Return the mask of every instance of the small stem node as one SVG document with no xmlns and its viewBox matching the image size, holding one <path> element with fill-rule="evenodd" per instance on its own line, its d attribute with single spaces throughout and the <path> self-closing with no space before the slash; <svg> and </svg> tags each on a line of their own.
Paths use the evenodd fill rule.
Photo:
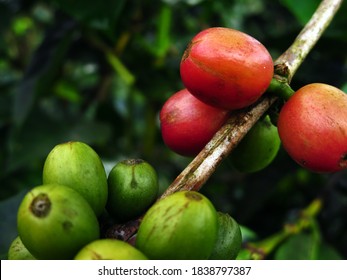
<svg viewBox="0 0 347 280">
<path fill-rule="evenodd" d="M 279 97 L 282 98 L 287 101 L 295 92 L 289 85 L 286 78 L 280 77 L 282 76 L 275 75 L 271 82 L 269 87 L 267 90 L 267 92 L 274 94 Z"/>
</svg>

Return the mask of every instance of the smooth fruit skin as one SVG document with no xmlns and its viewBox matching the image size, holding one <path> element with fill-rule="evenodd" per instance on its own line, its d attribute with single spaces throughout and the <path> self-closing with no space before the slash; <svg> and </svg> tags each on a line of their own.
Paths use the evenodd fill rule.
<svg viewBox="0 0 347 280">
<path fill-rule="evenodd" d="M 209 258 L 211 260 L 232 260 L 236 258 L 241 248 L 242 242 L 242 236 L 240 228 L 237 222 L 227 213 L 218 212 L 218 230 L 217 239 L 212 253 Z"/>
<path fill-rule="evenodd" d="M 82 142 L 73 141 L 72 141 L 56 145 L 49 153 L 45 161 L 43 169 L 43 184 L 49 184 L 54 183 L 68 186 L 79 192 L 90 204 L 98 217 L 103 211 L 106 204 L 108 193 L 107 176 L 102 162 L 97 153 L 88 145 Z"/>
<path fill-rule="evenodd" d="M 214 135 L 226 121 L 229 115 L 229 111 L 211 106 L 204 103 L 195 97 L 186 89 L 182 89 L 171 96 L 164 104 L 160 112 L 160 120 L 161 132 L 164 143 L 173 151 L 183 156 L 196 156 L 212 138 Z"/>
<path fill-rule="evenodd" d="M 185 87 L 195 96 L 204 102 L 214 106 L 230 110 L 238 109 L 246 107 L 257 101 L 266 90 L 270 84 L 274 71 L 273 61 L 267 49 L 259 41 L 245 33 L 232 29 L 221 27 L 214 27 L 203 30 L 192 39 L 183 55 L 180 66 L 180 70 L 181 78 Z"/>
<path fill-rule="evenodd" d="M 43 185 L 35 187 L 26 194 L 19 207 L 17 217 L 17 227 L 19 235 L 24 245 L 36 259 L 72 259 L 81 248 L 90 242 L 99 238 L 99 224 L 96 215 L 86 200 L 77 192 L 71 188 L 65 186 L 54 184 L 49 185 Z"/>
<path fill-rule="evenodd" d="M 24 245 L 21 240 L 19 236 L 17 236 L 12 242 L 10 245 L 8 252 L 8 260 L 36 260 L 36 259 L 28 250 Z"/>
<path fill-rule="evenodd" d="M 128 243 L 127 242 L 115 239 L 100 239 L 92 242 L 83 247 L 76 255 L 74 258 L 76 260 L 147 260 L 148 258 L 140 251 Z"/>
<path fill-rule="evenodd" d="M 198 192 L 190 191 L 181 191 L 170 195 L 156 202 L 146 213 L 139 227 L 136 239 L 136 247 L 146 255 L 150 259 L 208 259 L 213 249 L 217 236 L 218 225 L 217 222 L 217 213 L 211 202 L 204 196 Z"/>
<path fill-rule="evenodd" d="M 256 172 L 261 170 L 265 168 L 273 161 L 277 154 L 280 148 L 281 143 L 278 132 L 277 127 L 272 124 L 269 116 L 267 114 L 263 119 L 259 120 L 250 130 L 241 141 L 238 145 L 232 152 L 230 157 L 233 165 L 238 171 L 246 173 Z"/>
<path fill-rule="evenodd" d="M 159 190 L 158 177 L 154 168 L 147 162 L 141 159 L 128 159 L 119 162 L 113 167 L 108 176 L 108 199 L 106 209 L 112 217 L 119 221 L 126 221 L 136 217 L 144 213 L 155 200 Z"/>
<path fill-rule="evenodd" d="M 347 168 L 347 95 L 337 88 L 326 84 L 317 83 L 313 83 L 300 88 L 284 105 L 279 113 L 278 126 L 279 134 L 284 148 L 293 159 L 299 164 L 305 168 L 314 172 L 336 172 Z"/>
</svg>

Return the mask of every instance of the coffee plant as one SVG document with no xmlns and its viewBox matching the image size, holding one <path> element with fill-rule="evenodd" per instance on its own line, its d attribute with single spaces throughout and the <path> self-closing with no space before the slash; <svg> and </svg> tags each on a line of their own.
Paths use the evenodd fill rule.
<svg viewBox="0 0 347 280">
<path fill-rule="evenodd" d="M 346 221 L 347 169 L 347 69 L 345 19 L 347 4 L 341 0 L 275 1 L 266 0 L 244 1 L 173 0 L 147 1 L 131 0 L 90 2 L 57 0 L 44 1 L 0 1 L 0 90 L 1 167 L 0 178 L 0 253 L 2 259 L 137 259 L 343 259 L 347 257 Z"/>
</svg>

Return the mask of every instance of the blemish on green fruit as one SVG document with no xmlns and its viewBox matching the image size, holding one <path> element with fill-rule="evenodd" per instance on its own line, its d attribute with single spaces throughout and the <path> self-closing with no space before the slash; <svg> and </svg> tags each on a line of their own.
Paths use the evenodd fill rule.
<svg viewBox="0 0 347 280">
<path fill-rule="evenodd" d="M 68 232 L 69 231 L 73 228 L 73 224 L 69 221 L 64 221 L 62 224 L 63 230 Z"/>
<path fill-rule="evenodd" d="M 123 163 L 127 164 L 128 165 L 135 165 L 140 164 L 144 162 L 146 162 L 142 159 L 126 159 L 122 161 L 124 162 Z"/>
<path fill-rule="evenodd" d="M 194 192 L 188 192 L 184 194 L 186 195 L 185 196 L 189 199 L 198 201 L 203 199 L 202 195 L 198 193 Z"/>
<path fill-rule="evenodd" d="M 37 196 L 34 199 L 30 205 L 30 209 L 33 214 L 37 217 L 41 218 L 46 217 L 49 213 L 51 209 L 51 203 L 48 196 L 46 194 L 42 193 Z"/>
<path fill-rule="evenodd" d="M 99 254 L 93 251 L 92 253 L 91 251 L 91 259 L 94 260 L 102 260 L 102 256 Z"/>
</svg>

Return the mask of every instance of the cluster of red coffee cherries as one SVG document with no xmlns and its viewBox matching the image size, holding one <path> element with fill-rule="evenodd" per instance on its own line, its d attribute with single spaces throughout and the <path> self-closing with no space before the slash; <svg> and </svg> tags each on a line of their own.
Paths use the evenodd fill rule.
<svg viewBox="0 0 347 280">
<path fill-rule="evenodd" d="M 202 31 L 193 38 L 184 52 L 180 65 L 180 73 L 184 88 L 174 94 L 165 102 L 160 113 L 161 132 L 165 144 L 173 151 L 184 156 L 196 156 L 205 146 L 226 121 L 231 111 L 245 108 L 258 101 L 261 96 L 267 91 L 274 74 L 274 64 L 271 56 L 267 49 L 257 40 L 251 36 L 242 32 L 228 28 L 220 27 L 213 27 Z M 334 172 L 347 168 L 347 95 L 337 88 L 326 84 L 314 83 L 300 88 L 281 108 L 277 125 L 279 137 L 284 148 L 293 159 L 302 166 L 312 171 L 319 172 Z"/>
</svg>

